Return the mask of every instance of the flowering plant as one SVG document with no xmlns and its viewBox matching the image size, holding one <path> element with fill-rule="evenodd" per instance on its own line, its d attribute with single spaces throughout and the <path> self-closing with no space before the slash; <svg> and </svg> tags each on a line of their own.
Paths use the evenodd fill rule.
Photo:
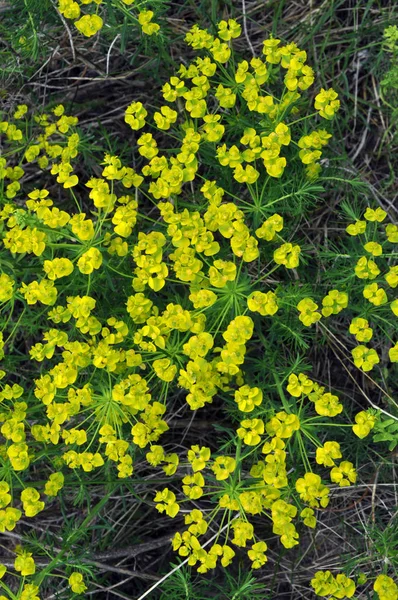
<svg viewBox="0 0 398 600">
<path fill-rule="evenodd" d="M 111 481 L 133 481 L 151 468 L 158 480 L 145 498 L 146 505 L 180 523 L 171 543 L 175 551 L 202 574 L 220 564 L 226 568 L 243 547 L 254 570 L 266 564 L 268 544 L 256 517 L 262 514 L 285 549 L 298 545 L 301 530 L 312 529 L 333 500 L 332 489 L 354 485 L 359 475 L 349 444 L 381 429 L 384 417 L 397 418 L 369 401 L 364 410 L 355 411 L 337 390 L 338 383 L 319 381 L 307 352 L 320 336 L 335 343 L 342 328 L 351 335 L 352 347 L 345 355 L 349 371 L 365 373 L 398 362 L 398 303 L 393 294 L 398 284 L 398 267 L 392 263 L 398 230 L 381 208 L 368 207 L 360 214 L 346 206 L 346 245 L 353 244 L 353 251 L 337 248 L 318 256 L 294 224 L 298 214 L 308 214 L 323 190 L 322 161 L 340 103 L 333 89 L 318 89 L 313 102 L 308 92 L 316 80 L 305 51 L 274 38 L 265 39 L 261 56 L 246 60 L 234 55 L 233 40 L 241 34 L 240 25 L 232 19 L 218 23 L 217 36 L 194 25 L 185 40 L 198 55 L 162 85 L 163 104 L 154 113 L 140 101 L 132 101 L 123 116 L 137 154 L 134 169 L 129 158 L 107 152 L 92 177 L 85 177 L 79 168 L 81 140 L 77 118 L 66 114 L 63 104 L 28 121 L 28 107 L 23 105 L 0 125 L 7 151 L 0 160 L 0 175 L 4 200 L 0 214 L 0 307 L 4 325 L 0 334 L 1 382 L 1 528 L 11 532 L 23 517 L 34 518 L 75 485 L 102 473 Z M 185 452 L 168 441 L 175 415 L 202 412 L 211 424 L 212 406 L 225 415 L 226 430 L 208 445 L 194 441 Z M 350 598 L 356 589 L 352 578 L 320 571 L 311 582 L 316 594 Z M 44 576 L 36 576 L 33 554 L 21 549 L 14 570 L 32 578 L 21 594 L 36 594 Z M 76 2 L 64 2 L 61 9 L 86 36 L 99 27 L 99 18 L 81 16 Z M 30 323 L 39 323 L 22 354 L 28 374 L 16 384 L 15 357 L 21 354 L 19 332 Z M 30 189 L 24 182 L 25 166 L 35 164 L 46 177 L 52 176 L 56 183 Z M 74 594 L 86 591 L 84 575 L 68 565 L 64 573 Z M 320 285 L 313 277 L 314 264 L 322 258 L 331 264 Z M 367 344 L 389 340 L 388 358 Z M 378 579 L 374 590 L 393 589 L 394 583 Z M 32 480 L 33 467 L 46 474 L 43 484 Z M 345 262 L 337 275 L 332 266 L 337 261 Z M 209 526 L 218 533 L 208 540 Z"/>
</svg>

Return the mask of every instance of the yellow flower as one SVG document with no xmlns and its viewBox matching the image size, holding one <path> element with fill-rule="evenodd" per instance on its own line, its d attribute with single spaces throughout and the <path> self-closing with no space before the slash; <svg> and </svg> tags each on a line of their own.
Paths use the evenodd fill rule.
<svg viewBox="0 0 398 600">
<path fill-rule="evenodd" d="M 318 306 L 311 298 L 304 298 L 297 304 L 297 308 L 300 312 L 299 317 L 300 321 L 306 326 L 310 326 L 315 323 L 321 318 L 321 313 L 317 312 Z"/>
<path fill-rule="evenodd" d="M 82 574 L 77 572 L 73 572 L 69 577 L 68 581 L 71 588 L 72 592 L 79 594 L 83 593 L 87 588 L 83 580 L 83 576 Z"/>
<path fill-rule="evenodd" d="M 292 436 L 294 432 L 300 430 L 300 422 L 298 416 L 294 414 L 288 414 L 284 411 L 280 411 L 272 418 L 267 422 L 266 429 L 267 433 L 271 436 L 275 436 L 279 438 L 288 438 Z M 264 453 L 264 447 L 263 450 Z"/>
<path fill-rule="evenodd" d="M 30 458 L 28 452 L 28 448 L 27 444 L 23 443 L 16 443 L 10 445 L 7 450 L 7 454 L 13 469 L 16 471 L 21 471 L 27 469 L 30 463 Z"/>
<path fill-rule="evenodd" d="M 267 549 L 267 544 L 263 541 L 255 543 L 252 547 L 248 552 L 248 556 L 252 563 L 252 568 L 255 569 L 260 568 L 264 565 L 267 560 L 265 553 Z"/>
<path fill-rule="evenodd" d="M 213 262 L 213 265 L 209 270 L 209 277 L 211 285 L 218 288 L 224 288 L 228 281 L 234 281 L 236 276 L 237 269 L 235 264 L 229 261 L 225 261 L 218 259 Z"/>
<path fill-rule="evenodd" d="M 253 538 L 254 530 L 253 525 L 246 521 L 240 520 L 242 519 L 238 519 L 233 522 L 232 528 L 234 532 L 234 536 L 231 541 L 238 546 L 242 547 L 246 547 L 246 544 L 248 540 Z"/>
<path fill-rule="evenodd" d="M 381 574 L 375 580 L 373 588 L 379 596 L 379 600 L 397 600 L 398 596 L 398 587 L 391 577 L 386 576 L 388 575 Z"/>
<path fill-rule="evenodd" d="M 72 262 L 67 258 L 56 258 L 51 261 L 47 260 L 44 261 L 43 268 L 49 280 L 55 280 L 70 275 L 73 271 L 74 267 Z"/>
<path fill-rule="evenodd" d="M 337 589 L 336 581 L 334 577 L 330 571 L 319 571 L 315 573 L 315 577 L 311 581 L 311 585 L 315 592 L 316 596 L 328 596 L 333 594 Z"/>
<path fill-rule="evenodd" d="M 214 462 L 211 468 L 215 475 L 217 480 L 220 481 L 227 479 L 234 471 L 236 467 L 236 461 L 234 458 L 225 456 L 218 456 Z"/>
<path fill-rule="evenodd" d="M 45 506 L 44 502 L 40 501 L 40 495 L 38 491 L 32 487 L 28 487 L 22 491 L 21 496 L 21 500 L 23 504 L 23 508 L 27 517 L 33 517 L 44 509 Z"/>
<path fill-rule="evenodd" d="M 120 460 L 118 465 L 117 466 L 118 474 L 118 478 L 124 478 L 131 477 L 131 476 L 133 472 L 132 457 L 127 455 L 128 456 L 123 456 Z"/>
<path fill-rule="evenodd" d="M 357 277 L 363 279 L 373 279 L 379 275 L 380 270 L 374 261 L 365 257 L 361 257 L 357 262 L 354 270 Z"/>
<path fill-rule="evenodd" d="M 251 514 L 253 515 L 261 513 L 263 508 L 262 499 L 261 493 L 257 490 L 249 490 L 239 494 L 239 501 L 243 509 L 247 514 Z"/>
<path fill-rule="evenodd" d="M 355 592 L 356 588 L 354 581 L 350 578 L 348 578 L 343 574 L 337 574 L 335 579 L 337 586 L 337 591 L 333 593 L 336 598 L 351 598 Z"/>
<path fill-rule="evenodd" d="M 349 235 L 355 236 L 364 233 L 366 229 L 366 222 L 364 221 L 356 221 L 356 222 L 347 226 L 346 231 Z"/>
<path fill-rule="evenodd" d="M 237 21 L 233 19 L 229 19 L 228 21 L 223 20 L 218 23 L 218 35 L 222 40 L 227 41 L 237 38 L 241 35 L 241 25 Z"/>
<path fill-rule="evenodd" d="M 4 273 L 0 273 L 0 302 L 5 302 L 12 298 L 14 291 L 15 280 L 8 275 Z"/>
<path fill-rule="evenodd" d="M 248 308 L 253 312 L 257 312 L 263 316 L 270 315 L 274 315 L 278 310 L 277 298 L 275 293 L 271 291 L 265 293 L 258 291 L 254 291 L 249 297 L 247 301 Z"/>
<path fill-rule="evenodd" d="M 388 241 L 392 243 L 398 243 L 398 225 L 392 224 L 388 224 L 386 227 L 386 233 Z"/>
<path fill-rule="evenodd" d="M 183 345 L 183 353 L 190 357 L 190 358 L 194 360 L 199 357 L 205 357 L 214 344 L 213 336 L 206 332 L 202 332 L 198 335 L 192 336 L 187 343 Z"/>
<path fill-rule="evenodd" d="M 361 411 L 355 415 L 355 420 L 356 424 L 352 428 L 353 432 L 361 439 L 365 438 L 370 432 L 373 428 L 376 422 L 376 417 L 367 411 Z"/>
<path fill-rule="evenodd" d="M 274 251 L 274 261 L 278 264 L 283 264 L 287 268 L 296 268 L 299 264 L 299 257 L 301 250 L 299 245 L 294 246 L 290 243 L 286 243 L 281 246 Z"/>
<path fill-rule="evenodd" d="M 124 119 L 126 123 L 130 125 L 131 129 L 138 130 L 145 126 L 145 118 L 148 114 L 146 110 L 141 102 L 134 102 L 128 106 L 126 110 Z"/>
<path fill-rule="evenodd" d="M 32 557 L 32 553 L 27 552 L 21 549 L 14 562 L 14 567 L 16 571 L 20 572 L 23 577 L 28 576 L 34 574 L 36 569 L 34 560 Z"/>
<path fill-rule="evenodd" d="M 165 458 L 165 453 L 163 447 L 159 445 L 151 445 L 151 447 L 150 451 L 146 454 L 146 458 L 150 465 L 154 466 L 158 466 Z"/>
<path fill-rule="evenodd" d="M 176 501 L 176 495 L 167 488 L 166 488 L 161 491 L 156 493 L 154 500 L 156 504 L 156 507 L 159 512 L 165 512 L 169 516 L 173 518 L 177 515 L 180 509 L 179 505 Z"/>
<path fill-rule="evenodd" d="M 194 472 L 202 470 L 206 467 L 207 462 L 210 460 L 211 452 L 208 447 L 200 447 L 197 445 L 192 446 L 187 455 L 188 461 L 191 465 Z"/>
<path fill-rule="evenodd" d="M 368 320 L 358 317 L 353 319 L 350 325 L 349 330 L 350 333 L 355 335 L 357 341 L 368 343 L 372 337 L 373 332 L 369 325 Z"/>
<path fill-rule="evenodd" d="M 322 315 L 326 317 L 330 316 L 332 314 L 337 314 L 347 307 L 348 303 L 348 294 L 344 292 L 340 292 L 336 289 L 329 291 L 328 295 L 323 298 L 322 303 L 323 306 L 322 311 Z"/>
<path fill-rule="evenodd" d="M 253 446 L 259 444 L 261 440 L 261 436 L 264 432 L 264 422 L 260 419 L 246 419 L 240 422 L 241 427 L 237 429 L 237 434 L 240 439 L 242 439 L 245 444 Z"/>
<path fill-rule="evenodd" d="M 384 289 L 379 287 L 377 283 L 372 283 L 374 284 L 369 284 L 365 286 L 363 292 L 363 296 L 376 306 L 379 306 L 388 302 L 388 298 L 386 293 Z"/>
<path fill-rule="evenodd" d="M 303 518 L 304 523 L 307 527 L 314 528 L 316 527 L 317 520 L 314 514 L 314 510 L 310 508 L 306 508 L 301 511 L 300 516 L 302 518 Z"/>
<path fill-rule="evenodd" d="M 50 475 L 49 480 L 45 483 L 44 493 L 49 496 L 57 496 L 58 493 L 62 488 L 64 484 L 64 476 L 61 472 L 57 472 Z"/>
<path fill-rule="evenodd" d="M 103 22 L 102 18 L 98 15 L 95 14 L 85 15 L 78 20 L 73 23 L 81 33 L 87 37 L 90 37 L 96 34 L 103 26 Z"/>
<path fill-rule="evenodd" d="M 221 116 L 219 115 L 206 115 L 202 118 L 205 124 L 203 127 L 204 135 L 204 139 L 209 142 L 216 142 L 220 141 L 224 133 L 225 129 L 224 125 L 220 124 Z"/>
<path fill-rule="evenodd" d="M 170 359 L 166 358 L 164 359 L 158 359 L 153 362 L 152 365 L 157 376 L 162 380 L 167 382 L 171 382 L 174 378 L 177 372 L 177 366 L 171 363 Z"/>
<path fill-rule="evenodd" d="M 398 341 L 394 346 L 389 349 L 389 357 L 391 362 L 398 362 Z"/>
<path fill-rule="evenodd" d="M 340 105 L 340 101 L 336 98 L 338 98 L 338 94 L 331 88 L 328 90 L 321 88 L 321 92 L 315 97 L 315 109 L 319 111 L 320 116 L 328 120 L 332 120 Z"/>
<path fill-rule="evenodd" d="M 86 274 L 91 274 L 95 270 L 99 269 L 102 264 L 102 256 L 101 251 L 94 247 L 92 247 L 82 254 L 77 263 L 77 265 L 81 273 Z"/>
<path fill-rule="evenodd" d="M 327 441 L 322 447 L 317 448 L 316 453 L 316 461 L 317 463 L 326 467 L 333 467 L 335 464 L 334 460 L 342 457 L 340 446 L 338 442 L 331 442 Z"/>
<path fill-rule="evenodd" d="M 59 10 L 66 18 L 71 19 L 77 19 L 80 15 L 80 7 L 78 3 L 74 1 L 70 0 L 59 0 Z"/>
<path fill-rule="evenodd" d="M 266 61 L 272 64 L 278 64 L 281 59 L 281 49 L 279 48 L 280 40 L 275 38 L 271 38 L 263 41 L 263 49 L 262 51 L 266 58 Z"/>
<path fill-rule="evenodd" d="M 65 109 L 63 105 L 61 104 L 59 105 L 57 105 L 52 111 L 55 116 L 60 117 L 64 114 Z"/>
<path fill-rule="evenodd" d="M 218 160 L 222 166 L 228 166 L 231 168 L 235 168 L 243 162 L 243 158 L 237 146 L 234 145 L 227 149 L 226 143 L 221 146 L 217 147 L 217 156 Z"/>
<path fill-rule="evenodd" d="M 138 293 L 129 297 L 126 304 L 127 306 L 127 311 L 134 322 L 138 324 L 145 323 L 150 316 L 152 311 L 153 302 L 149 299 L 142 293 Z"/>
<path fill-rule="evenodd" d="M 7 492 L 9 492 L 10 488 L 8 483 L 3 481 L 4 482 L 0 482 L 0 509 L 5 508 L 11 501 L 11 495 Z"/>
<path fill-rule="evenodd" d="M 311 584 L 317 596 L 331 596 L 334 598 L 351 598 L 355 592 L 356 588 L 354 581 L 343 574 L 338 574 L 335 578 L 330 571 L 318 571 L 315 576 L 311 581 Z"/>
<path fill-rule="evenodd" d="M 21 119 L 26 114 L 28 110 L 28 106 L 24 104 L 22 105 L 18 105 L 16 110 L 13 116 L 14 119 Z"/>
<path fill-rule="evenodd" d="M 208 528 L 208 523 L 204 520 L 202 511 L 197 509 L 193 509 L 190 513 L 185 516 L 185 524 L 191 525 L 188 528 L 188 530 L 192 535 L 197 536 L 205 534 Z"/>
<path fill-rule="evenodd" d="M 200 472 L 197 472 L 193 475 L 189 475 L 185 476 L 182 480 L 183 485 L 182 488 L 184 494 L 189 498 L 193 500 L 199 499 L 204 493 L 203 488 L 205 484 L 205 480 Z"/>
<path fill-rule="evenodd" d="M 255 233 L 258 238 L 263 239 L 267 241 L 272 241 L 275 237 L 276 233 L 279 233 L 283 228 L 283 217 L 276 213 L 264 221 L 260 228 L 257 229 Z"/>
<path fill-rule="evenodd" d="M 331 471 L 330 476 L 333 483 L 338 483 L 340 487 L 345 487 L 350 485 L 350 483 L 356 483 L 357 475 L 354 467 L 352 463 L 348 461 L 342 461 L 339 466 L 335 466 Z"/>
<path fill-rule="evenodd" d="M 143 33 L 147 35 L 152 35 L 158 32 L 161 27 L 157 24 L 151 22 L 154 14 L 152 10 L 146 10 L 140 12 L 138 16 L 138 20 L 142 28 Z"/>
<path fill-rule="evenodd" d="M 258 178 L 260 174 L 259 171 L 250 165 L 246 165 L 245 169 L 242 165 L 238 165 L 234 171 L 234 179 L 240 183 L 246 183 L 251 184 L 255 183 Z"/>
<path fill-rule="evenodd" d="M 296 491 L 300 494 L 300 498 L 305 502 L 306 502 L 312 507 L 318 507 L 320 506 L 324 508 L 329 504 L 329 489 L 321 483 L 321 479 L 319 475 L 312 473 L 306 473 L 304 478 L 299 478 L 296 483 Z"/>
<path fill-rule="evenodd" d="M 319 398 L 315 402 L 315 410 L 319 415 L 324 416 L 332 417 L 336 416 L 342 412 L 343 408 L 342 404 L 339 401 L 338 397 L 329 393 L 325 393 Z"/>
<path fill-rule="evenodd" d="M 75 215 L 70 219 L 69 224 L 71 227 L 73 233 L 82 241 L 86 241 L 92 239 L 94 236 L 94 226 L 92 220 L 88 219 L 85 219 L 86 213 L 81 213 Z"/>
<path fill-rule="evenodd" d="M 381 222 L 386 218 L 387 214 L 384 210 L 379 207 L 375 210 L 368 207 L 365 212 L 364 217 L 367 220 L 373 222 L 378 221 L 376 222 Z"/>
<path fill-rule="evenodd" d="M 162 130 L 168 130 L 172 124 L 176 122 L 177 118 L 177 112 L 171 109 L 167 106 L 162 106 L 159 112 L 154 112 L 154 120 L 158 128 Z"/>
<path fill-rule="evenodd" d="M 266 169 L 268 175 L 272 177 L 278 178 L 282 176 L 287 163 L 286 158 L 278 156 L 267 158 L 267 153 L 266 155 L 264 151 L 261 156 L 264 158 L 264 165 Z M 258 112 L 264 112 L 263 110 Z M 293 266 L 289 268 L 294 268 Z"/>
<path fill-rule="evenodd" d="M 322 154 L 321 150 L 323 146 L 327 144 L 331 135 L 324 130 L 318 130 L 311 133 L 311 134 L 302 136 L 298 141 L 298 145 L 301 149 L 299 152 L 299 156 L 303 164 L 307 165 L 307 169 L 309 168 L 314 169 L 315 175 L 320 166 L 316 161 L 319 160 Z"/>
<path fill-rule="evenodd" d="M 247 316 L 238 316 L 230 322 L 226 331 L 222 335 L 225 341 L 239 345 L 244 344 L 252 337 L 254 326 L 253 320 Z"/>
<path fill-rule="evenodd" d="M 354 365 L 366 372 L 372 370 L 374 366 L 380 362 L 380 360 L 376 350 L 367 348 L 366 346 L 360 345 L 352 350 L 352 354 L 354 361 Z"/>
<path fill-rule="evenodd" d="M 308 394 L 313 390 L 314 382 L 310 379 L 303 373 L 299 373 L 299 375 L 291 374 L 288 379 L 288 384 L 286 388 L 289 394 L 295 397 L 299 398 L 303 394 Z"/>
<path fill-rule="evenodd" d="M 250 412 L 257 406 L 261 405 L 263 399 L 263 395 L 262 391 L 258 387 L 251 388 L 247 385 L 243 385 L 237 390 L 235 392 L 234 398 L 238 405 L 239 409 L 243 412 Z"/>
<path fill-rule="evenodd" d="M 229 59 L 231 55 L 231 50 L 227 44 L 220 41 L 220 39 L 216 38 L 210 48 L 210 52 L 215 60 L 220 63 L 226 63 Z"/>
<path fill-rule="evenodd" d="M 378 256 L 382 255 L 383 251 L 382 247 L 379 243 L 375 242 L 369 242 L 364 245 L 364 249 L 368 252 L 374 256 Z"/>
<path fill-rule="evenodd" d="M 19 509 L 8 507 L 4 510 L 0 510 L 0 532 L 11 531 L 14 529 L 17 523 L 22 517 L 22 513 Z"/>
</svg>

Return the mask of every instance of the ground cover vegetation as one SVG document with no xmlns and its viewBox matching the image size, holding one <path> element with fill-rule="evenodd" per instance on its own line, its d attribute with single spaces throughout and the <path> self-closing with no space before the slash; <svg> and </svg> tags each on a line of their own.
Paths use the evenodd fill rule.
<svg viewBox="0 0 398 600">
<path fill-rule="evenodd" d="M 396 451 L 398 446 L 398 243 L 396 167 L 398 92 L 398 34 L 396 5 L 385 2 L 143 2 L 127 0 L 16 0 L 0 4 L 2 61 L 0 137 L 0 465 L 0 600 L 94 597 L 103 598 L 244 599 L 347 598 L 393 600 L 398 598 Z"/>
</svg>

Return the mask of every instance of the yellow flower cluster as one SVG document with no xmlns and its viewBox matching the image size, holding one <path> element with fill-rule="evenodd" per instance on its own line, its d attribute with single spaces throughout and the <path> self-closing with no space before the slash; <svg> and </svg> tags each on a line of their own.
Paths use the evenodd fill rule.
<svg viewBox="0 0 398 600">
<path fill-rule="evenodd" d="M 334 598 L 338 599 L 345 598 L 352 598 L 356 590 L 356 586 L 354 580 L 341 573 L 335 576 L 329 571 L 318 571 L 311 581 L 311 585 L 316 595 L 322 597 Z M 383 574 L 376 577 L 373 588 L 376 593 L 379 600 L 396 600 L 398 597 L 398 587 L 391 577 Z M 358 577 L 358 584 L 363 582 Z"/>
<path fill-rule="evenodd" d="M 291 374 L 288 380 L 289 382 L 286 388 L 290 395 L 299 398 L 302 396 L 307 396 L 310 401 L 314 403 L 314 408 L 316 413 L 322 416 L 334 417 L 341 413 L 343 409 L 343 407 L 339 400 L 338 396 L 332 394 L 328 392 L 325 393 L 325 388 L 315 383 L 304 374 L 299 372 L 299 375 Z"/>
<path fill-rule="evenodd" d="M 379 600 L 393 600 L 398 598 L 398 587 L 392 578 L 384 574 L 380 574 L 376 579 L 373 586 L 374 591 L 377 593 Z"/>
<path fill-rule="evenodd" d="M 366 411 L 361 411 L 355 415 L 355 424 L 352 428 L 354 433 L 361 439 L 367 436 L 374 427 L 376 423 L 376 415 L 371 412 L 371 410 Z"/>
<path fill-rule="evenodd" d="M 319 306 L 310 298 L 304 298 L 297 304 L 297 308 L 300 312 L 299 317 L 300 321 L 306 326 L 310 326 L 320 320 L 322 316 L 327 317 L 338 314 L 345 308 L 348 306 L 348 294 L 335 289 L 329 292 L 322 300 L 323 307 L 320 314 L 318 311 Z"/>
<path fill-rule="evenodd" d="M 77 572 L 73 572 L 69 577 L 68 581 L 72 591 L 73 592 L 77 594 L 82 594 L 87 588 L 83 580 L 83 576 L 82 574 Z"/>
<path fill-rule="evenodd" d="M 66 19 L 70 19 L 74 21 L 74 25 L 79 32 L 87 37 L 92 37 L 101 30 L 104 24 L 103 18 L 98 14 L 99 6 L 102 5 L 104 0 L 58 0 L 58 10 Z M 141 27 L 143 33 L 150 36 L 159 31 L 160 27 L 157 23 L 151 22 L 154 15 L 152 10 L 140 10 L 136 17 L 128 11 L 126 7 L 134 4 L 135 0 L 121 0 L 122 6 L 118 7 L 120 12 L 133 18 Z M 86 6 L 94 3 L 94 12 L 82 14 L 81 5 Z"/>
<path fill-rule="evenodd" d="M 317 596 L 337 598 L 350 598 L 354 595 L 356 588 L 354 581 L 343 574 L 339 574 L 335 576 L 329 571 L 318 571 L 315 576 L 311 581 L 311 585 Z"/>
</svg>

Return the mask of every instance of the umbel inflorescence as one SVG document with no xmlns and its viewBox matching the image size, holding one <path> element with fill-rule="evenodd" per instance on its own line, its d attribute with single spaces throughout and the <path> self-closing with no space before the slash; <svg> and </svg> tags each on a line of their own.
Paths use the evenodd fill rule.
<svg viewBox="0 0 398 600">
<path fill-rule="evenodd" d="M 380 208 L 369 208 L 347 225 L 347 239 L 356 242 L 354 253 L 342 256 L 346 275 L 339 288 L 327 284 L 309 286 L 301 267 L 317 260 L 299 241 L 289 204 L 298 201 L 298 188 L 311 189 L 320 178 L 322 156 L 331 136 L 331 123 L 340 104 L 334 89 L 317 90 L 312 108 L 309 91 L 316 80 L 305 51 L 274 38 L 265 39 L 261 56 L 241 61 L 234 53 L 232 41 L 242 33 L 240 25 L 233 20 L 219 22 L 217 36 L 194 25 L 185 40 L 198 55 L 162 85 L 163 105 L 154 112 L 137 100 L 126 109 L 124 121 L 131 128 L 136 150 L 134 158 L 105 154 L 99 177 L 84 178 L 77 167 L 81 141 L 77 117 L 67 116 L 61 104 L 47 114 L 33 116 L 29 137 L 24 132 L 29 116 L 27 106 L 19 106 L 12 119 L 0 122 L 7 150 L 0 162 L 0 172 L 6 200 L 1 210 L 0 305 L 5 325 L 0 340 L 2 371 L 0 529 L 12 531 L 22 517 L 33 518 L 68 489 L 68 483 L 102 470 L 108 479 L 135 479 L 135 461 L 156 472 L 165 485 L 154 485 L 148 503 L 181 524 L 172 541 L 173 549 L 203 574 L 217 565 L 228 566 L 243 547 L 254 570 L 267 562 L 267 544 L 255 527 L 259 514 L 287 550 L 299 544 L 299 530 L 316 527 L 317 518 L 331 501 L 330 484 L 346 488 L 357 481 L 356 465 L 346 458 L 345 432 L 362 439 L 379 428 L 384 416 L 373 407 L 354 413 L 331 388 L 306 372 L 295 359 L 295 330 L 307 349 L 315 331 L 333 331 L 335 320 L 349 332 L 353 348 L 347 364 L 368 373 L 382 360 L 372 345 L 373 332 L 383 337 L 386 314 L 394 324 L 383 342 L 390 347 L 385 361 L 398 362 L 397 301 L 393 295 L 398 283 L 398 267 L 390 262 L 398 236 L 396 224 L 382 225 L 388 215 Z M 185 451 L 168 451 L 170 425 L 175 409 L 207 412 L 211 404 L 223 410 L 231 434 L 228 443 L 222 433 L 212 447 L 195 442 Z M 33 365 L 33 381 L 7 383 L 7 366 L 11 365 L 20 323 L 25 315 L 39 324 L 25 359 Z M 318 571 L 311 583 L 318 596 L 351 597 L 356 589 L 352 578 Z M 76 206 L 57 205 L 54 185 L 24 189 L 24 172 L 30 162 L 54 176 L 61 198 L 70 198 Z M 20 592 L 25 600 L 38 593 L 35 562 L 28 551 L 19 548 L 14 570 L 31 579 Z M 385 573 L 376 578 L 374 588 L 381 600 L 396 598 L 396 585 Z M 273 362 L 276 326 L 292 331 L 277 361 L 282 374 Z M 80 593 L 86 589 L 82 573 L 65 568 L 73 592 Z M 34 483 L 37 468 L 47 480 L 43 487 Z M 268 368 L 254 360 L 257 354 L 269 356 Z M 209 543 L 209 526 L 219 534 Z"/>
</svg>

